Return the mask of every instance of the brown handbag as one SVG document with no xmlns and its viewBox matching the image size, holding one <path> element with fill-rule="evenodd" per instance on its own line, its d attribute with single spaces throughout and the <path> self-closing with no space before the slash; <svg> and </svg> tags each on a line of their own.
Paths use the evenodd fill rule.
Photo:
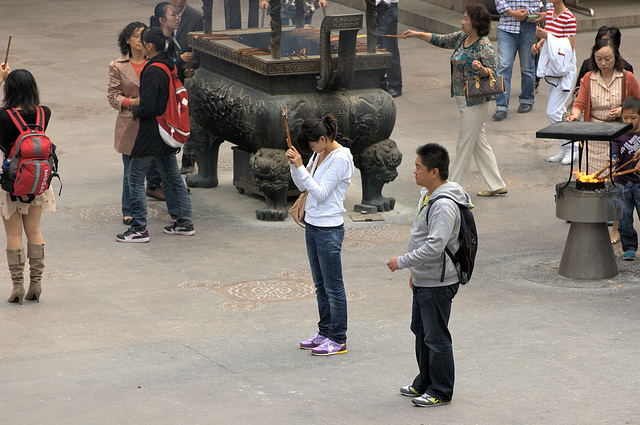
<svg viewBox="0 0 640 425">
<path fill-rule="evenodd" d="M 491 69 L 488 69 L 489 73 L 489 77 L 481 78 L 479 72 L 475 79 L 470 78 L 465 81 L 464 91 L 466 98 L 472 98 L 474 99 L 491 97 L 492 98 L 499 94 L 505 93 L 505 85 L 503 77 L 496 77 Z"/>
<path fill-rule="evenodd" d="M 303 191 L 305 192 L 301 193 L 293 205 L 289 210 L 289 213 L 296 223 L 304 228 L 306 223 L 304 221 L 306 201 L 309 193 L 308 191 Z M 312 163 L 312 167 L 316 166 L 315 165 L 315 161 L 318 154 L 314 154 Z M 315 167 L 312 174 L 315 174 Z"/>
<path fill-rule="evenodd" d="M 296 223 L 304 227 L 304 220 L 306 200 L 308 196 L 309 192 L 305 191 L 305 192 L 301 193 L 293 205 L 289 210 L 289 213 Z"/>
</svg>

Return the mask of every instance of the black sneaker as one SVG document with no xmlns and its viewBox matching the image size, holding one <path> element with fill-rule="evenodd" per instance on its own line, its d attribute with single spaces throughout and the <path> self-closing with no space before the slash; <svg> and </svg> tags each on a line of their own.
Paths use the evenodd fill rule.
<svg viewBox="0 0 640 425">
<path fill-rule="evenodd" d="M 146 229 L 139 231 L 134 231 L 131 229 L 129 229 L 122 234 L 118 234 L 115 239 L 119 242 L 130 243 L 145 243 L 149 241 L 149 237 L 148 230 Z"/>
<path fill-rule="evenodd" d="M 429 407 L 448 404 L 451 402 L 449 401 L 443 401 L 435 398 L 426 393 L 418 397 L 417 397 L 412 400 L 413 404 L 420 407 Z"/>
<path fill-rule="evenodd" d="M 493 116 L 493 120 L 496 121 L 500 121 L 504 120 L 507 116 L 507 112 L 502 110 L 498 111 L 496 111 Z"/>
<path fill-rule="evenodd" d="M 171 235 L 178 235 L 191 236 L 195 234 L 195 231 L 193 223 L 190 223 L 186 225 L 180 225 L 176 223 L 172 225 L 164 227 L 164 233 Z"/>
</svg>

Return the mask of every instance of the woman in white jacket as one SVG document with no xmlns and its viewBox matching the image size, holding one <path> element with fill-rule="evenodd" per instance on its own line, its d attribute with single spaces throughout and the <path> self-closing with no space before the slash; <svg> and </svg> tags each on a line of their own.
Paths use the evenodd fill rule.
<svg viewBox="0 0 640 425">
<path fill-rule="evenodd" d="M 344 223 L 342 215 L 345 211 L 343 204 L 354 170 L 353 158 L 349 149 L 342 146 L 335 140 L 337 133 L 337 121 L 331 114 L 319 119 L 308 119 L 302 125 L 297 136 L 297 143 L 301 150 L 313 152 L 306 169 L 303 164 L 302 157 L 296 148 L 290 148 L 286 153 L 290 165 L 293 181 L 300 190 L 309 192 L 305 205 L 306 239 L 307 250 L 316 292 L 319 313 L 318 332 L 298 345 L 303 349 L 310 349 L 313 355 L 330 355 L 346 353 L 347 308 L 346 297 L 342 275 L 341 256 L 341 249 L 344 236 Z"/>
</svg>

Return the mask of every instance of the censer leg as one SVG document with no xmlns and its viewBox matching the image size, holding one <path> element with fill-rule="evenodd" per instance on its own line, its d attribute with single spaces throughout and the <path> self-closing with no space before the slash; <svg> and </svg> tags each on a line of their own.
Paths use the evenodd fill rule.
<svg viewBox="0 0 640 425">
<path fill-rule="evenodd" d="M 601 279 L 613 277 L 619 274 L 608 230 L 606 223 L 582 223 L 572 222 L 570 228 L 559 268 L 559 274 L 565 277 L 579 279 Z"/>
</svg>

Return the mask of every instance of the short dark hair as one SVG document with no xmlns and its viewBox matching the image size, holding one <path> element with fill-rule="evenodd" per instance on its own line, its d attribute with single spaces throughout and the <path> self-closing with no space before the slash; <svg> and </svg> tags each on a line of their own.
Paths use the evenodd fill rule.
<svg viewBox="0 0 640 425">
<path fill-rule="evenodd" d="M 466 7 L 465 11 L 469 17 L 473 28 L 475 29 L 480 37 L 487 36 L 491 29 L 491 15 L 485 5 L 473 2 L 470 2 Z"/>
<path fill-rule="evenodd" d="M 622 104 L 622 111 L 629 110 L 633 111 L 639 114 L 640 114 L 640 99 L 632 96 L 625 99 Z"/>
<path fill-rule="evenodd" d="M 449 175 L 449 167 L 450 161 L 448 151 L 443 146 L 436 143 L 429 143 L 419 147 L 416 151 L 422 163 L 426 166 L 429 171 L 435 168 L 439 169 L 439 175 L 442 180 L 447 180 Z"/>
<path fill-rule="evenodd" d="M 137 29 L 141 28 L 145 29 L 148 26 L 145 24 L 137 21 L 129 24 L 122 30 L 118 36 L 118 43 L 120 50 L 123 55 L 131 54 L 131 50 L 130 46 L 127 41 Z"/>
<path fill-rule="evenodd" d="M 20 107 L 25 113 L 34 113 L 39 105 L 39 91 L 34 77 L 28 70 L 22 69 L 15 69 L 7 77 L 4 83 L 4 97 L 3 108 L 7 109 Z"/>
<path fill-rule="evenodd" d="M 613 40 L 608 38 L 604 38 L 606 39 L 601 39 L 596 42 L 593 47 L 589 65 L 591 71 L 600 71 L 595 60 L 595 53 L 601 49 L 607 46 L 611 47 L 614 54 L 615 60 L 614 68 L 618 71 L 623 71 L 624 67 L 623 61 L 618 48 Z"/>
<path fill-rule="evenodd" d="M 595 43 L 604 37 L 609 38 L 613 40 L 616 47 L 620 48 L 621 40 L 621 32 L 617 27 L 601 26 L 598 31 L 595 38 Z"/>
<path fill-rule="evenodd" d="M 319 140 L 322 136 L 326 137 L 329 141 L 333 141 L 337 136 L 337 120 L 331 113 L 322 118 L 311 118 L 304 121 L 300 128 L 296 137 L 296 143 L 303 154 L 312 154 L 308 142 L 314 142 Z"/>
</svg>

